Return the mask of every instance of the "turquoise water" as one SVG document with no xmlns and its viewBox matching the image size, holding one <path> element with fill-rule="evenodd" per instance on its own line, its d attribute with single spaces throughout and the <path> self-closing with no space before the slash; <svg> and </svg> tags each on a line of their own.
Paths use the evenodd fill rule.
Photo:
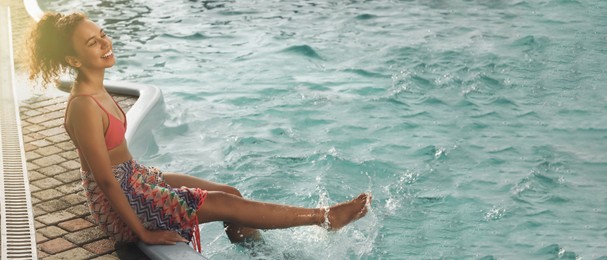
<svg viewBox="0 0 607 260">
<path fill-rule="evenodd" d="M 218 224 L 202 225 L 204 256 L 216 259 L 434 259 L 438 258 L 573 259 L 607 259 L 607 115 L 607 1 L 592 0 L 390 1 L 171 1 L 64 1 L 42 3 L 44 8 L 60 10 L 83 9 L 113 37 L 118 62 L 107 77 L 159 86 L 165 95 L 168 116 L 162 127 L 154 131 L 158 150 L 150 150 L 139 158 L 145 163 L 236 186 L 247 198 L 312 207 L 346 200 L 365 190 L 374 193 L 373 207 L 367 217 L 336 233 L 325 233 L 315 226 L 263 232 L 268 245 L 260 249 L 248 250 L 230 244 Z"/>
</svg>

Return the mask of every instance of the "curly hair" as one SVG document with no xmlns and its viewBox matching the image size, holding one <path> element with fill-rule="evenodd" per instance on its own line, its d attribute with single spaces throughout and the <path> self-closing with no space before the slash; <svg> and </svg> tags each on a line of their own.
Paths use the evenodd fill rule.
<svg viewBox="0 0 607 260">
<path fill-rule="evenodd" d="M 65 15 L 60 13 L 48 12 L 35 24 L 26 43 L 29 51 L 29 79 L 34 80 L 39 76 L 41 76 L 43 86 L 45 87 L 56 79 L 61 73 L 66 71 L 71 68 L 64 57 L 75 54 L 71 38 L 74 31 L 78 24 L 88 18 L 82 13 L 73 13 Z"/>
</svg>

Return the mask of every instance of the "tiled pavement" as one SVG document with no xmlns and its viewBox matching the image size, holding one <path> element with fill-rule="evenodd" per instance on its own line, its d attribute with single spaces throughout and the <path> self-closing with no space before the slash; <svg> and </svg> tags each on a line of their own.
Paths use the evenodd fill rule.
<svg viewBox="0 0 607 260">
<path fill-rule="evenodd" d="M 20 105 L 20 111 L 28 173 L 30 183 L 38 249 L 38 258 L 43 259 L 121 259 L 146 258 L 133 245 L 117 246 L 94 225 L 87 206 L 83 189 L 80 183 L 79 160 L 74 146 L 71 142 L 63 127 L 63 119 L 66 102 L 66 97 L 36 97 L 23 101 Z M 136 99 L 132 97 L 120 96 L 114 96 L 116 100 L 126 112 L 133 105 Z"/>
</svg>

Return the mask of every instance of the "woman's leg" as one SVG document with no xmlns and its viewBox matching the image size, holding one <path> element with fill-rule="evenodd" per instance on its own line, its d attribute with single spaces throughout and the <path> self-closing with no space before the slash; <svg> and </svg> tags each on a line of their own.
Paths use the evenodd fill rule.
<svg viewBox="0 0 607 260">
<path fill-rule="evenodd" d="M 165 181 L 172 187 L 180 187 L 184 186 L 192 188 L 198 188 L 209 191 L 219 191 L 237 196 L 242 197 L 241 193 L 236 188 L 226 185 L 216 183 L 192 176 L 178 173 L 163 173 Z M 238 243 L 243 242 L 248 239 L 256 240 L 260 240 L 261 236 L 258 230 L 241 226 L 239 225 L 228 222 L 224 222 L 225 232 L 232 243 Z"/>
<path fill-rule="evenodd" d="M 367 211 L 367 205 L 371 199 L 369 195 L 364 193 L 350 201 L 338 204 L 328 208 L 305 208 L 254 201 L 223 192 L 208 192 L 205 202 L 198 212 L 198 217 L 201 222 L 224 221 L 261 229 L 273 229 L 284 228 L 307 225 L 319 225 L 328 224 L 327 228 L 331 230 L 336 230 L 364 216 Z"/>
</svg>

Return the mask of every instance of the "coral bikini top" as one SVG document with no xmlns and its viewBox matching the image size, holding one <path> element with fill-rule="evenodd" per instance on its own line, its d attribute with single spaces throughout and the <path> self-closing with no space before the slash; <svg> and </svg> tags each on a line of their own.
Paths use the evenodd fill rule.
<svg viewBox="0 0 607 260">
<path fill-rule="evenodd" d="M 77 95 L 70 98 L 70 102 L 74 97 L 83 96 L 87 96 L 92 98 L 103 111 L 107 114 L 109 123 L 104 135 L 105 135 L 105 143 L 108 151 L 113 149 L 120 145 L 124 141 L 127 124 L 126 116 L 124 112 L 120 107 L 116 101 L 112 99 L 116 104 L 122 113 L 125 120 L 123 124 L 118 118 L 117 118 L 107 111 L 93 96 L 89 95 Z M 69 106 L 69 101 L 66 109 L 66 113 L 67 113 Z"/>
</svg>

